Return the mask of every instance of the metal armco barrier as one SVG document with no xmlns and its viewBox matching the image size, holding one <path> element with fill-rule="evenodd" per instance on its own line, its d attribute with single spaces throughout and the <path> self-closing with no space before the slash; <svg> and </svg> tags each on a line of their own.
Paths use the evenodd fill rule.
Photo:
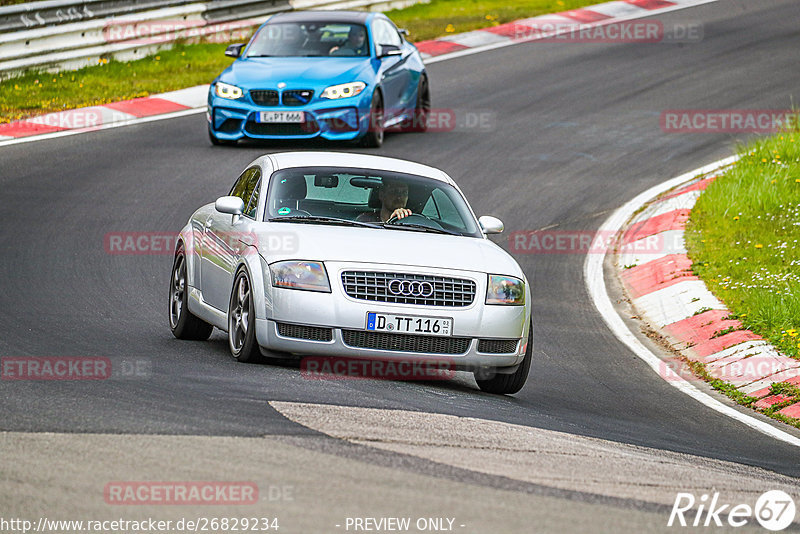
<svg viewBox="0 0 800 534">
<path fill-rule="evenodd" d="M 364 9 L 376 11 L 404 7 L 429 0 L 213 0 L 205 2 L 186 0 L 48 0 L 0 7 L 0 80 L 12 77 L 18 73 L 31 69 L 51 71 L 76 68 L 97 63 L 99 59 L 112 57 L 124 61 L 141 58 L 168 47 L 177 40 L 215 36 L 240 39 L 274 13 L 299 9 Z"/>
</svg>

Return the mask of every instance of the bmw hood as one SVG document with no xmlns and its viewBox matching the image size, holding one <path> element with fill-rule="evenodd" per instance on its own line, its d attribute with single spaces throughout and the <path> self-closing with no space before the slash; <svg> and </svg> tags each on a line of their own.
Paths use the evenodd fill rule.
<svg viewBox="0 0 800 534">
<path fill-rule="evenodd" d="M 236 61 L 220 75 L 219 80 L 239 86 L 245 89 L 256 88 L 275 88 L 280 81 L 286 83 L 288 88 L 314 87 L 323 85 L 327 86 L 355 81 L 371 82 L 371 77 L 364 79 L 370 67 L 370 58 L 338 58 L 322 57 L 317 58 L 247 58 Z"/>
<path fill-rule="evenodd" d="M 493 243 L 485 239 L 400 230 L 328 226 L 297 223 L 265 223 L 268 229 L 258 232 L 257 237 L 259 252 L 269 263 L 287 259 L 358 263 L 367 263 L 449 269 L 509 275 L 524 278 L 523 271 L 509 254 Z"/>
</svg>

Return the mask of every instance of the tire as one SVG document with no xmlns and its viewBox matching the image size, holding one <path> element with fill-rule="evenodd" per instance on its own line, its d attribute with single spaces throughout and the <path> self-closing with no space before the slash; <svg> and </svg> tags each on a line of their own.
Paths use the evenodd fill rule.
<svg viewBox="0 0 800 534">
<path fill-rule="evenodd" d="M 228 336 L 229 346 L 233 358 L 241 362 L 252 363 L 261 361 L 261 355 L 256 341 L 255 330 L 255 317 L 251 283 L 247 270 L 241 268 L 235 277 L 229 305 L 228 318 Z"/>
<path fill-rule="evenodd" d="M 182 244 L 175 253 L 170 283 L 169 322 L 173 334 L 177 339 L 192 340 L 207 340 L 212 333 L 213 327 L 190 312 L 187 305 L 188 295 L 186 280 L 186 258 Z"/>
<path fill-rule="evenodd" d="M 376 90 L 372 99 L 369 118 L 369 127 L 367 132 L 361 139 L 361 146 L 368 148 L 380 148 L 384 140 L 384 132 L 383 119 L 384 109 L 382 96 L 380 91 Z"/>
<path fill-rule="evenodd" d="M 519 392 L 526 382 L 531 365 L 533 349 L 533 327 L 531 325 L 527 342 L 527 349 L 522 362 L 514 373 L 508 374 L 495 373 L 491 378 L 481 379 L 477 378 L 482 374 L 478 371 L 474 372 L 476 381 L 481 391 L 496 394 L 511 394 Z"/>
<path fill-rule="evenodd" d="M 213 132 L 209 125 L 208 132 L 209 139 L 212 145 L 217 146 L 231 146 L 235 145 L 238 141 L 222 140 L 216 137 Z"/>
<path fill-rule="evenodd" d="M 409 124 L 403 128 L 403 132 L 417 132 L 421 133 L 427 131 L 428 127 L 428 122 L 431 106 L 430 92 L 427 77 L 423 74 L 419 80 L 416 105 L 413 117 Z"/>
</svg>

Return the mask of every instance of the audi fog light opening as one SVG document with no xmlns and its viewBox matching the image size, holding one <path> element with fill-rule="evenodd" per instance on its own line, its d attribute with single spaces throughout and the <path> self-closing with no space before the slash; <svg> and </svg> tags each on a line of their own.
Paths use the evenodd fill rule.
<svg viewBox="0 0 800 534">
<path fill-rule="evenodd" d="M 390 293 L 396 296 L 415 297 L 428 298 L 433 296 L 434 292 L 434 287 L 432 283 L 427 281 L 392 279 L 388 284 L 388 289 Z"/>
<path fill-rule="evenodd" d="M 272 280 L 272 287 L 322 292 L 332 292 L 330 286 L 326 270 L 321 262 L 309 261 L 283 261 L 274 263 L 269 266 Z"/>
<path fill-rule="evenodd" d="M 525 301 L 525 286 L 523 281 L 514 277 L 498 275 L 488 275 L 486 304 L 491 305 L 524 305 Z"/>
<path fill-rule="evenodd" d="M 363 82 L 353 82 L 351 83 L 341 84 L 327 87 L 320 95 L 321 98 L 336 99 L 346 98 L 355 96 L 361 93 L 367 85 Z"/>
<path fill-rule="evenodd" d="M 220 97 L 227 99 L 236 99 L 240 98 L 243 94 L 242 89 L 236 86 L 228 84 L 221 82 L 217 82 L 215 86 L 215 94 Z"/>
</svg>

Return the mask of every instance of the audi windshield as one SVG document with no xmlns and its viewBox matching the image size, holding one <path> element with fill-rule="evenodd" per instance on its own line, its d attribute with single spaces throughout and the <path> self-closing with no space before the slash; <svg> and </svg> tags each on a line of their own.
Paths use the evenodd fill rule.
<svg viewBox="0 0 800 534">
<path fill-rule="evenodd" d="M 473 237 L 483 237 L 477 222 L 463 197 L 455 187 L 443 181 L 403 173 L 358 169 L 326 168 L 292 168 L 275 172 L 271 178 L 266 207 L 266 220 L 288 222 L 304 222 L 316 224 L 345 224 L 383 229 L 425 231 Z"/>
</svg>

